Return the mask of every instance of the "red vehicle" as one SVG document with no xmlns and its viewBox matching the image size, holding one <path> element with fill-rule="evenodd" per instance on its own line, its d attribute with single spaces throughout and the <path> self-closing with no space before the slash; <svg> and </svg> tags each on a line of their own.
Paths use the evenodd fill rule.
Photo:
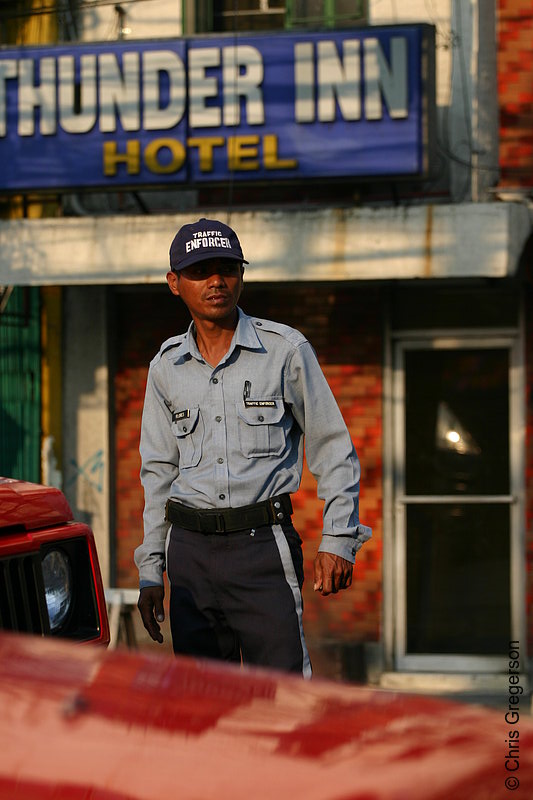
<svg viewBox="0 0 533 800">
<path fill-rule="evenodd" d="M 516 681 L 509 683 L 509 707 L 498 710 L 314 679 L 308 682 L 299 677 L 214 662 L 136 652 L 80 647 L 57 637 L 105 643 L 109 637 L 103 589 L 92 534 L 88 527 L 72 521 L 71 511 L 60 491 L 0 478 L 0 607 L 2 627 L 40 636 L 0 632 L 0 797 L 12 800 L 151 800 L 162 797 L 190 800 L 400 800 L 497 800 L 509 797 L 533 797 L 533 726 L 525 696 L 518 695 Z"/>
<path fill-rule="evenodd" d="M 56 489 L 26 482 L 0 477 L 0 628 L 5 630 L 61 637 L 83 642 L 109 644 L 109 629 L 102 580 L 92 531 L 87 525 L 74 521 L 71 510 L 63 494 Z"/>
<path fill-rule="evenodd" d="M 533 723 L 527 712 L 525 697 L 519 717 L 514 702 L 510 712 L 348 685 L 199 660 L 99 648 L 81 648 L 63 641 L 2 633 L 0 637 L 0 797 L 12 800 L 152 800 L 163 797 L 184 800 L 453 800 L 498 800 L 510 797 L 533 798 Z"/>
</svg>

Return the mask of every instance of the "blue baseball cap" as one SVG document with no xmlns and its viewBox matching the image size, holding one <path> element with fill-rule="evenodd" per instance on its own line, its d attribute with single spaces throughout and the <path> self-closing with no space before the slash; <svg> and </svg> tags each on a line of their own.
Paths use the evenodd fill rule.
<svg viewBox="0 0 533 800">
<path fill-rule="evenodd" d="M 173 271 L 177 272 L 195 263 L 213 258 L 225 258 L 234 260 L 244 263 L 249 263 L 244 258 L 239 240 L 235 232 L 228 226 L 220 221 L 202 218 L 196 222 L 184 225 L 180 228 L 173 240 L 170 249 L 170 266 Z"/>
</svg>

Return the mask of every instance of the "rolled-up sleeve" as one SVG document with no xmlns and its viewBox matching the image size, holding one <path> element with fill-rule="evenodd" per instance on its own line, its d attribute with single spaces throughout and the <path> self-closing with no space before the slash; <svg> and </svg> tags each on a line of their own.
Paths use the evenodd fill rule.
<svg viewBox="0 0 533 800">
<path fill-rule="evenodd" d="M 285 383 L 285 399 L 290 403 L 292 412 L 305 435 L 305 451 L 307 463 L 317 482 L 318 496 L 324 500 L 322 539 L 318 551 L 334 554 L 354 563 L 357 550 L 371 537 L 371 529 L 359 522 L 360 465 L 356 451 L 336 400 L 329 386 L 311 345 L 306 341 L 295 348 L 286 366 Z"/>
<path fill-rule="evenodd" d="M 141 482 L 143 486 L 145 501 L 143 518 L 144 524 L 144 541 L 135 551 L 135 562 L 138 568 L 141 586 L 149 584 L 162 584 L 165 567 L 165 545 L 169 525 L 165 520 L 165 505 L 170 493 L 170 488 L 179 471 L 179 457 L 175 439 L 171 430 L 171 413 L 164 400 L 164 394 L 160 385 L 161 378 L 158 374 L 157 362 L 151 364 L 148 375 L 142 419 L 140 444 L 141 464 Z"/>
</svg>

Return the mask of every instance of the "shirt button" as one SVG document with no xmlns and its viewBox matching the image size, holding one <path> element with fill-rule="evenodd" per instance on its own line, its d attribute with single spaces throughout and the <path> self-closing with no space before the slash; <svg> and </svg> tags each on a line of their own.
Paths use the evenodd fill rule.
<svg viewBox="0 0 533 800">
<path fill-rule="evenodd" d="M 263 422 L 264 420 L 264 416 L 260 415 L 259 417 L 258 415 L 258 421 Z"/>
<path fill-rule="evenodd" d="M 215 385 L 216 384 L 218 383 L 218 379 L 217 378 L 213 378 L 212 381 Z"/>
<path fill-rule="evenodd" d="M 262 325 L 263 324 L 259 321 L 256 321 L 256 325 L 261 327 Z"/>
<path fill-rule="evenodd" d="M 216 418 L 215 418 L 217 422 L 219 422 L 223 419 L 222 418 L 221 416 L 216 416 Z"/>
<path fill-rule="evenodd" d="M 217 463 L 221 464 L 224 463 L 224 459 L 222 458 L 218 458 L 217 461 Z"/>
<path fill-rule="evenodd" d="M 224 500 L 226 496 L 224 495 L 226 494 L 219 494 L 219 499 Z"/>
<path fill-rule="evenodd" d="M 183 428 L 182 428 L 185 433 L 187 430 L 187 426 L 183 426 Z"/>
</svg>

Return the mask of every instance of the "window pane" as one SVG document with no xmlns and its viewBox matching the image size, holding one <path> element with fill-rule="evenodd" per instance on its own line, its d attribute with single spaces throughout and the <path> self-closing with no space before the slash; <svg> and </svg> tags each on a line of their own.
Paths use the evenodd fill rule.
<svg viewBox="0 0 533 800">
<path fill-rule="evenodd" d="M 507 349 L 466 349 L 462 350 L 423 350 L 406 352 L 406 490 L 408 494 L 509 494 L 509 389 L 508 385 L 509 357 Z"/>
<path fill-rule="evenodd" d="M 409 654 L 434 653 L 497 655 L 505 653 L 510 639 L 510 514 L 508 505 L 458 505 L 409 506 L 407 510 L 407 626 L 406 649 Z"/>
<path fill-rule="evenodd" d="M 292 4 L 294 17 L 298 19 L 311 18 L 323 18 L 324 10 L 324 0 L 295 0 Z"/>
<path fill-rule="evenodd" d="M 354 0 L 335 0 L 335 13 L 337 27 L 342 21 L 354 24 L 354 22 L 362 23 L 365 18 L 365 7 L 366 3 Z"/>
<path fill-rule="evenodd" d="M 366 4 L 365 0 L 241 0 L 195 0 L 195 31 L 200 32 L 245 32 L 279 30 L 285 28 L 341 28 L 364 24 L 367 20 Z"/>
<path fill-rule="evenodd" d="M 285 24 L 285 0 L 270 0 L 262 2 L 258 0 L 243 0 L 237 3 L 232 0 L 213 0 L 213 31 L 218 32 L 274 30 L 283 29 Z"/>
<path fill-rule="evenodd" d="M 289 27 L 338 27 L 360 25 L 366 21 L 366 3 L 361 0 L 293 0 L 287 6 L 289 13 Z"/>
</svg>

